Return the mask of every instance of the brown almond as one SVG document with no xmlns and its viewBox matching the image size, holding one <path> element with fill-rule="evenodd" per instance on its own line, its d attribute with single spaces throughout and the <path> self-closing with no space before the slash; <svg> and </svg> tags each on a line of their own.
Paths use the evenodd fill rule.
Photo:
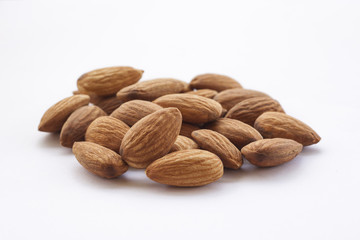
<svg viewBox="0 0 360 240">
<path fill-rule="evenodd" d="M 242 88 L 242 86 L 237 81 L 230 77 L 224 75 L 216 74 L 203 74 L 197 76 L 193 79 L 192 79 L 190 83 L 190 87 L 193 89 L 211 89 L 215 90 L 219 92 L 227 89 L 236 88 Z"/>
<path fill-rule="evenodd" d="M 185 93 L 188 94 L 192 94 L 205 97 L 210 98 L 212 99 L 217 93 L 218 95 L 218 92 L 214 90 L 210 89 L 200 89 L 196 91 L 190 91 Z"/>
<path fill-rule="evenodd" d="M 306 146 L 318 143 L 321 139 L 319 135 L 310 127 L 301 121 L 284 113 L 276 112 L 266 112 L 257 118 L 254 125 L 264 138 L 283 138 L 292 139 Z"/>
<path fill-rule="evenodd" d="M 179 110 L 175 108 L 166 108 L 157 111 L 143 118 L 133 125 L 123 138 L 120 150 L 120 154 L 124 160 L 132 167 L 137 168 L 145 168 L 153 161 L 163 156 L 169 152 L 179 134 L 182 120 L 181 114 Z"/>
<path fill-rule="evenodd" d="M 122 104 L 123 102 L 116 97 L 116 95 L 112 95 L 114 96 L 101 97 L 99 96 L 93 97 L 93 99 L 91 101 L 93 104 L 99 107 L 104 110 L 107 114 L 110 114 Z"/>
<path fill-rule="evenodd" d="M 111 150 L 97 144 L 90 142 L 76 142 L 73 146 L 73 152 L 76 158 L 81 165 L 86 169 L 96 175 L 106 178 L 114 178 L 120 176 L 128 170 L 128 165 L 122 160 L 120 155 Z"/>
<path fill-rule="evenodd" d="M 170 152 L 178 151 L 183 150 L 194 149 L 198 149 L 199 147 L 197 143 L 193 140 L 190 138 L 184 136 L 178 135 L 180 136 L 177 136 L 176 140 L 172 147 L 171 146 Z"/>
<path fill-rule="evenodd" d="M 191 133 L 196 130 L 198 130 L 201 128 L 195 125 L 183 122 L 181 127 L 180 132 L 179 134 L 186 137 L 191 138 L 192 138 Z"/>
<path fill-rule="evenodd" d="M 175 186 L 186 187 L 202 186 L 213 182 L 221 178 L 223 174 L 223 165 L 220 159 L 214 154 L 207 151 L 196 149 L 192 149 L 190 150 L 184 150 L 171 153 L 155 161 L 146 168 L 146 174 L 150 179 L 159 183 Z"/>
<path fill-rule="evenodd" d="M 89 95 L 79 94 L 64 99 L 52 106 L 45 112 L 42 118 L 38 127 L 38 131 L 49 132 L 59 132 L 67 119 L 71 114 L 73 112 L 77 109 L 81 107 L 89 104 L 90 99 Z"/>
<path fill-rule="evenodd" d="M 229 139 L 228 139 L 223 135 L 217 132 L 207 129 L 203 129 L 192 132 L 192 136 L 195 141 L 200 147 L 202 149 L 206 150 L 215 154 L 223 161 L 224 167 L 232 169 L 238 169 L 242 166 L 243 162 L 241 152 L 237 149 L 235 145 L 231 143 Z"/>
<path fill-rule="evenodd" d="M 256 141 L 251 143 L 244 147 L 241 151 L 245 158 L 252 164 L 259 167 L 270 167 L 277 166 L 281 164 L 285 163 L 295 158 L 302 150 L 303 146 L 299 143 L 293 140 L 289 139 L 277 138 L 271 139 L 265 139 Z"/>
<path fill-rule="evenodd" d="M 93 142 L 110 149 L 114 151 L 118 152 L 123 138 L 126 133 L 130 128 L 130 127 L 120 120 L 109 116 L 104 116 L 96 119 L 91 123 L 87 129 L 85 136 L 85 141 Z"/>
<path fill-rule="evenodd" d="M 213 121 L 219 118 L 222 112 L 222 108 L 220 104 L 213 100 L 205 97 L 188 94 L 171 94 L 160 97 L 153 102 L 165 108 L 168 107 L 175 107 L 179 109 L 185 122 L 197 124 L 205 123 Z"/>
</svg>

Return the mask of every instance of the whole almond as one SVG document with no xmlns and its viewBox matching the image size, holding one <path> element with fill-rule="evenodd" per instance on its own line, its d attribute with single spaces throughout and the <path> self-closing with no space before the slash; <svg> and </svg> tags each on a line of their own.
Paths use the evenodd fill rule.
<svg viewBox="0 0 360 240">
<path fill-rule="evenodd" d="M 279 165 L 287 162 L 295 158 L 302 150 L 303 146 L 299 143 L 293 140 L 289 139 L 277 138 L 267 139 L 260 140 L 253 142 L 242 148 L 241 152 L 248 161 L 252 164 L 259 167 L 271 167 Z"/>
<path fill-rule="evenodd" d="M 254 125 L 264 138 L 283 138 L 292 139 L 306 146 L 318 143 L 321 139 L 319 135 L 310 127 L 301 121 L 284 113 L 274 112 L 266 112 L 257 118 Z"/>
<path fill-rule="evenodd" d="M 215 120 L 220 117 L 222 112 L 222 108 L 220 104 L 213 100 L 205 97 L 187 94 L 171 94 L 160 97 L 153 102 L 163 107 L 175 107 L 179 109 L 185 122 L 198 124 L 210 122 Z"/>
<path fill-rule="evenodd" d="M 190 138 L 184 136 L 178 135 L 180 136 L 177 136 L 176 140 L 172 147 L 171 146 L 170 152 L 178 151 L 182 150 L 193 149 L 198 149 L 199 147 L 197 143 L 193 140 Z"/>
<path fill-rule="evenodd" d="M 231 89 L 225 90 L 217 94 L 213 99 L 220 103 L 223 107 L 224 108 L 228 110 L 230 109 L 238 103 L 242 101 L 250 98 L 259 97 L 269 97 L 268 95 L 262 92 L 248 89 L 237 88 Z"/>
<path fill-rule="evenodd" d="M 196 91 L 190 91 L 185 93 L 188 94 L 192 94 L 205 97 L 209 98 L 213 98 L 217 93 L 218 95 L 218 92 L 214 90 L 210 89 L 200 89 Z"/>
<path fill-rule="evenodd" d="M 235 80 L 234 79 L 224 75 L 216 74 L 203 74 L 197 76 L 193 79 L 192 79 L 190 83 L 190 87 L 193 89 L 211 89 L 215 90 L 219 92 L 227 89 L 236 88 L 241 88 L 242 86 Z"/>
<path fill-rule="evenodd" d="M 150 179 L 159 183 L 175 186 L 187 187 L 202 186 L 213 182 L 221 178 L 223 174 L 223 165 L 220 159 L 214 154 L 207 151 L 195 149 L 184 150 L 171 153 L 155 161 L 146 168 L 146 174 Z"/>
<path fill-rule="evenodd" d="M 126 133 L 130 128 L 130 127 L 120 120 L 109 116 L 104 116 L 96 119 L 91 123 L 87 129 L 85 136 L 85 141 L 93 142 L 110 149 L 114 151 L 118 152 L 123 138 Z"/>
<path fill-rule="evenodd" d="M 121 100 L 125 102 L 127 101 L 136 99 L 152 101 L 161 96 L 174 93 L 179 93 L 184 91 L 186 87 L 184 82 L 176 79 L 166 78 L 160 78 L 156 79 L 144 81 L 134 84 L 122 89 L 117 93 L 117 97 Z"/>
<path fill-rule="evenodd" d="M 235 119 L 243 122 L 253 126 L 255 121 L 262 113 L 271 111 L 272 112 L 285 112 L 279 103 L 279 102 L 275 100 L 268 97 L 255 97 L 248 99 L 244 100 L 237 104 L 228 111 L 225 117 Z"/>
<path fill-rule="evenodd" d="M 59 132 L 65 122 L 72 112 L 82 106 L 88 105 L 91 98 L 87 95 L 82 94 L 78 94 L 64 99 L 52 106 L 45 112 L 41 119 L 38 129 L 39 131 L 48 132 Z"/>
<path fill-rule="evenodd" d="M 218 132 L 223 135 L 227 138 L 239 149 L 240 149 L 251 142 L 262 139 L 262 137 L 258 131 L 249 125 L 237 120 L 233 119 L 225 118 L 221 118 L 223 119 L 219 119 L 216 121 L 205 125 L 205 128 Z"/>
<path fill-rule="evenodd" d="M 200 147 L 202 149 L 206 150 L 215 154 L 223 161 L 224 167 L 232 169 L 238 169 L 242 166 L 243 162 L 241 152 L 237 149 L 235 145 L 231 143 L 229 139 L 228 139 L 223 135 L 217 132 L 207 129 L 203 129 L 192 132 L 192 136 L 195 141 Z"/>
<path fill-rule="evenodd" d="M 99 96 L 93 97 L 93 104 L 99 107 L 104 110 L 107 114 L 110 114 L 122 104 L 123 102 L 116 97 L 116 95 L 112 95 L 114 96 L 100 97 Z"/>
<path fill-rule="evenodd" d="M 77 82 L 78 90 L 82 93 L 91 93 L 95 94 L 99 96 L 105 96 L 112 95 L 116 93 L 121 89 L 135 83 L 139 81 L 142 76 L 143 72 L 142 70 L 135 69 L 131 67 L 108 67 L 91 71 L 82 75 Z"/>
<path fill-rule="evenodd" d="M 195 125 L 183 122 L 181 126 L 180 132 L 179 134 L 186 137 L 191 138 L 192 138 L 191 133 L 196 130 L 198 130 L 201 128 Z"/>
<path fill-rule="evenodd" d="M 175 108 L 165 108 L 157 111 L 143 118 L 133 125 L 123 138 L 120 150 L 120 154 L 124 160 L 132 167 L 137 168 L 145 168 L 152 162 L 168 153 L 173 145 L 180 130 L 182 119 L 180 111 Z"/>
<path fill-rule="evenodd" d="M 97 144 L 90 142 L 76 142 L 73 146 L 73 152 L 76 158 L 81 165 L 86 169 L 96 175 L 106 178 L 114 178 L 120 176 L 128 170 L 128 165 L 122 160 L 120 155 L 111 150 Z"/>
<path fill-rule="evenodd" d="M 112 112 L 111 116 L 120 120 L 130 126 L 134 125 L 135 123 L 144 117 L 158 110 L 162 109 L 162 107 L 152 102 L 141 100 L 131 100 L 133 101 L 126 102 L 123 104 L 118 108 Z"/>
</svg>

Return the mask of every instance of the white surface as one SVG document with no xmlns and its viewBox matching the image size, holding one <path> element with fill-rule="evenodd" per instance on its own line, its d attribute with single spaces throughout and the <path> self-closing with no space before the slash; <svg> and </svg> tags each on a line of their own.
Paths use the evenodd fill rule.
<svg viewBox="0 0 360 240">
<path fill-rule="evenodd" d="M 42 3 L 0 0 L 0 65 L 1 93 L 0 144 L 1 148 L 0 183 L 0 239 L 238 239 L 360 239 L 359 187 L 360 183 L 359 131 L 360 47 L 360 1 L 178 1 L 141 1 Z M 79 165 L 69 149 L 60 147 L 57 136 L 38 132 L 37 126 L 44 111 L 51 105 L 70 94 L 75 89 L 77 77 L 90 69 L 115 65 L 129 65 L 146 70 L 143 79 L 159 77 L 174 77 L 188 81 L 197 74 L 211 72 L 227 74 L 239 80 L 245 87 L 264 91 L 280 101 L 287 112 L 309 124 L 321 135 L 322 141 L 317 145 L 306 148 L 300 156 L 290 163 L 272 169 L 257 169 L 247 165 L 241 171 L 227 171 L 220 181 L 201 188 L 186 189 L 163 186 L 147 179 L 142 170 L 131 170 L 117 180 L 104 180 L 90 174 Z"/>
</svg>

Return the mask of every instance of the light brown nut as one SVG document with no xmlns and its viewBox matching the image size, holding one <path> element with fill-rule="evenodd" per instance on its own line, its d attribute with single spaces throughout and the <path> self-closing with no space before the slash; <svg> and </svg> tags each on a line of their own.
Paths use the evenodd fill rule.
<svg viewBox="0 0 360 240">
<path fill-rule="evenodd" d="M 196 130 L 198 130 L 201 128 L 195 125 L 183 122 L 181 127 L 180 132 L 179 134 L 186 137 L 191 138 L 192 138 L 191 133 Z"/>
<path fill-rule="evenodd" d="M 93 101 L 91 101 L 93 104 L 99 107 L 104 110 L 107 114 L 110 114 L 122 104 L 123 102 L 116 97 L 116 95 L 112 95 L 114 96 L 100 97 L 99 96 L 93 97 Z"/>
<path fill-rule="evenodd" d="M 120 154 L 124 160 L 132 167 L 137 168 L 145 168 L 152 162 L 168 153 L 173 145 L 180 130 L 182 119 L 180 111 L 175 108 L 165 108 L 157 111 L 143 118 L 132 126 L 128 132 L 124 135 L 120 149 Z"/>
<path fill-rule="evenodd" d="M 211 89 L 215 90 L 219 92 L 227 89 L 236 88 L 241 88 L 242 86 L 235 80 L 234 79 L 224 75 L 216 74 L 203 74 L 197 76 L 193 79 L 192 79 L 190 83 L 190 87 L 193 89 Z"/>
<path fill-rule="evenodd" d="M 180 136 L 177 136 L 176 140 L 172 147 L 171 146 L 170 152 L 180 151 L 181 150 L 194 149 L 198 149 L 199 147 L 197 143 L 193 140 L 190 138 L 184 136 L 178 135 Z"/>
<path fill-rule="evenodd" d="M 301 121 L 290 116 L 284 113 L 274 112 L 266 112 L 257 118 L 254 125 L 264 138 L 283 138 L 292 139 L 306 146 L 318 143 L 321 139 L 319 135 L 310 127 Z"/>
<path fill-rule="evenodd" d="M 98 96 L 107 96 L 115 94 L 121 89 L 135 83 L 139 81 L 143 74 L 143 70 L 135 69 L 131 67 L 108 67 L 94 70 L 84 74 L 80 77 L 77 81 L 78 90 L 82 93 L 92 93 Z"/>
<path fill-rule="evenodd" d="M 233 119 L 225 118 L 223 118 L 213 122 L 205 125 L 205 128 L 218 132 L 223 135 L 227 138 L 239 149 L 248 144 L 251 142 L 262 139 L 262 137 L 258 131 L 249 125 L 237 120 Z"/>
<path fill-rule="evenodd" d="M 96 175 L 106 178 L 114 178 L 120 176 L 128 170 L 128 165 L 122 160 L 120 155 L 111 150 L 97 144 L 90 142 L 76 142 L 73 146 L 73 152 L 76 158 L 81 165 L 86 169 Z"/>
<path fill-rule="evenodd" d="M 185 82 L 176 79 L 168 78 L 161 78 L 157 79 L 149 80 L 137 83 L 122 89 L 117 93 L 117 97 L 121 100 L 125 102 L 131 100 L 137 99 L 151 101 L 157 98 L 167 94 L 178 93 L 183 92 L 187 86 L 185 86 Z"/>
<path fill-rule="evenodd" d="M 96 119 L 90 124 L 86 132 L 85 137 L 85 141 L 93 142 L 117 152 L 119 151 L 122 140 L 127 131 L 131 128 L 120 120 L 109 116 L 104 116 Z"/>
<path fill-rule="evenodd" d="M 228 110 L 230 109 L 238 103 L 247 99 L 255 97 L 269 97 L 268 95 L 262 92 L 248 89 L 236 88 L 232 89 L 229 89 L 221 92 L 216 95 L 213 99 L 220 103 L 223 107 L 224 108 Z"/>
<path fill-rule="evenodd" d="M 272 112 L 285 112 L 279 103 L 279 102 L 275 100 L 268 97 L 255 97 L 253 98 L 247 99 L 237 104 L 228 111 L 225 117 L 235 119 L 243 122 L 253 126 L 255 121 L 262 113 L 271 111 Z"/>
<path fill-rule="evenodd" d="M 45 112 L 42 118 L 38 127 L 38 131 L 49 132 L 59 132 L 65 122 L 72 112 L 81 107 L 89 104 L 90 99 L 89 95 L 79 94 L 64 99 L 52 106 Z"/>
<path fill-rule="evenodd" d="M 219 118 L 222 112 L 222 108 L 220 104 L 215 101 L 211 99 L 199 96 L 188 94 L 171 94 L 160 97 L 153 102 L 163 107 L 175 107 L 179 109 L 185 122 L 197 124 L 210 122 L 215 120 Z"/>
<path fill-rule="evenodd" d="M 299 143 L 293 140 L 289 139 L 277 138 L 267 139 L 260 140 L 253 142 L 242 148 L 241 152 L 248 161 L 252 164 L 259 167 L 271 167 L 279 165 L 287 162 L 295 158 L 302 150 L 303 146 Z"/>
<path fill-rule="evenodd" d="M 192 94 L 205 97 L 210 98 L 212 99 L 217 93 L 218 95 L 218 92 L 214 90 L 210 89 L 200 89 L 196 91 L 190 91 L 185 93 L 188 94 Z"/>
<path fill-rule="evenodd" d="M 130 126 L 134 125 L 135 123 L 144 117 L 158 110 L 162 109 L 162 107 L 152 102 L 141 100 L 131 100 L 133 101 L 126 102 L 123 104 L 118 108 L 112 112 L 111 116 L 120 120 Z"/>
<path fill-rule="evenodd" d="M 175 186 L 186 187 L 202 186 L 213 182 L 221 178 L 223 174 L 223 165 L 220 159 L 214 154 L 207 151 L 196 149 L 192 149 L 190 150 L 184 150 L 171 153 L 155 161 L 147 167 L 146 174 L 150 179 L 159 183 Z"/>
<path fill-rule="evenodd" d="M 223 161 L 224 167 L 232 169 L 238 169 L 242 166 L 243 162 L 241 152 L 237 149 L 235 145 L 230 142 L 225 136 L 217 132 L 211 130 L 203 129 L 192 132 L 192 136 L 195 141 L 200 147 L 202 149 L 206 150 L 215 154 Z"/>
</svg>

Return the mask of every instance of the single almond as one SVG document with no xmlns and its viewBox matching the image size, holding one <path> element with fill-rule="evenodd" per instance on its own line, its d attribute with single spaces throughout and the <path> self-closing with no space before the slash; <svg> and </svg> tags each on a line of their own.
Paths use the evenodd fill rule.
<svg viewBox="0 0 360 240">
<path fill-rule="evenodd" d="M 285 163 L 295 158 L 302 150 L 303 146 L 299 143 L 293 140 L 289 139 L 277 138 L 271 139 L 264 139 L 253 142 L 242 148 L 241 152 L 248 161 L 252 164 L 259 167 L 270 167 L 277 166 L 281 164 Z"/>
<path fill-rule="evenodd" d="M 215 90 L 219 92 L 227 89 L 236 88 L 241 88 L 242 86 L 234 79 L 230 77 L 224 75 L 216 74 L 203 74 L 197 76 L 193 79 L 192 79 L 190 83 L 190 87 L 193 89 L 211 89 Z"/>
<path fill-rule="evenodd" d="M 306 146 L 318 143 L 321 139 L 319 135 L 310 127 L 301 121 L 284 113 L 276 112 L 266 112 L 257 118 L 254 125 L 264 138 L 283 138 L 292 139 Z"/>
<path fill-rule="evenodd" d="M 205 97 L 187 94 L 171 94 L 160 97 L 153 102 L 165 108 L 168 107 L 175 107 L 179 109 L 185 122 L 197 124 L 205 123 L 213 121 L 219 118 L 222 112 L 222 108 L 220 104 L 213 100 Z"/>
<path fill-rule="evenodd" d="M 201 128 L 195 125 L 183 122 L 181 126 L 180 132 L 179 134 L 186 137 L 191 138 L 192 138 L 191 133 L 196 130 L 198 130 Z"/>
<path fill-rule="evenodd" d="M 90 99 L 89 95 L 79 94 L 64 99 L 52 106 L 45 112 L 41 119 L 38 129 L 39 131 L 48 132 L 59 132 L 67 119 L 71 114 L 73 112 L 77 109 L 81 107 L 89 104 Z"/>
<path fill-rule="evenodd" d="M 178 135 L 180 136 L 177 136 L 176 140 L 172 147 L 171 146 L 170 152 L 178 151 L 182 150 L 193 149 L 198 149 L 199 147 L 197 143 L 193 140 L 190 138 L 184 136 Z"/>
<path fill-rule="evenodd" d="M 122 159 L 120 155 L 113 151 L 97 144 L 90 142 L 76 142 L 73 146 L 73 152 L 76 158 L 81 165 L 86 169 L 96 175 L 106 178 L 114 178 L 120 176 L 128 170 L 128 166 Z"/>
<path fill-rule="evenodd" d="M 130 127 L 120 120 L 109 116 L 104 116 L 96 119 L 91 123 L 87 129 L 85 136 L 85 141 L 93 142 L 110 149 L 114 151 L 118 152 L 123 138 L 126 133 L 130 128 Z"/>
<path fill-rule="evenodd" d="M 146 174 L 150 179 L 159 183 L 175 186 L 186 187 L 202 186 L 213 182 L 221 178 L 223 174 L 223 165 L 219 157 L 214 154 L 207 151 L 196 149 L 192 149 L 190 150 L 184 150 L 171 153 L 155 161 L 146 168 Z"/>
<path fill-rule="evenodd" d="M 210 98 L 212 99 L 217 93 L 218 95 L 218 92 L 214 90 L 210 89 L 200 89 L 196 91 L 190 91 L 185 93 L 188 94 L 192 94 L 205 97 Z"/>
<path fill-rule="evenodd" d="M 123 102 L 116 97 L 116 95 L 111 95 L 113 96 L 101 97 L 99 96 L 93 97 L 93 104 L 99 107 L 104 110 L 107 114 L 110 114 L 122 104 Z M 91 99 L 90 101 L 92 102 Z"/>
<path fill-rule="evenodd" d="M 124 160 L 132 167 L 137 168 L 146 168 L 151 162 L 163 156 L 169 152 L 179 134 L 182 120 L 181 114 L 179 110 L 175 108 L 166 108 L 157 111 L 143 118 L 133 125 L 125 135 L 122 141 L 120 149 L 120 154 Z"/>
</svg>

